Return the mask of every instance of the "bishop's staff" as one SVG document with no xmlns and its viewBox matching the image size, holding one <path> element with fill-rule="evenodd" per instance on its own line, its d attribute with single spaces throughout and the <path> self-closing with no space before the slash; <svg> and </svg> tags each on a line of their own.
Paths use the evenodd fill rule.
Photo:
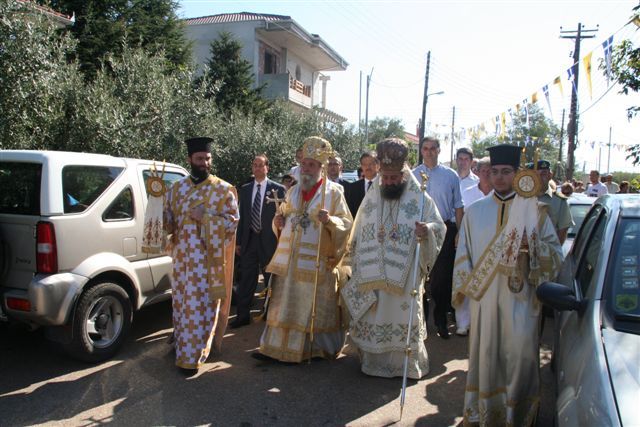
<svg viewBox="0 0 640 427">
<path fill-rule="evenodd" d="M 262 313 L 255 318 L 259 319 L 266 320 L 267 316 L 268 308 L 272 292 L 272 285 L 273 275 L 271 275 L 268 282 L 265 287 L 264 291 L 264 295 L 265 301 L 264 301 Z M 286 198 L 279 198 L 276 190 L 273 193 L 273 197 L 265 196 L 267 203 L 275 203 L 276 211 L 277 214 L 281 214 L 281 206 L 285 199 Z"/>
<path fill-rule="evenodd" d="M 326 165 L 329 159 L 333 154 L 332 148 L 328 141 L 318 137 L 309 137 L 314 139 L 315 144 L 308 144 L 308 147 L 313 147 L 315 155 L 309 157 L 319 159 L 322 165 L 321 180 L 322 178 L 320 210 L 324 209 L 325 205 L 327 174 Z M 319 220 L 319 230 L 314 279 L 314 286 L 310 326 L 310 346 L 309 363 L 311 362 L 314 338 L 314 326 L 316 314 L 317 290 L 319 277 L 321 244 L 324 226 L 323 222 Z"/>
<path fill-rule="evenodd" d="M 410 343 L 412 332 L 413 316 L 416 303 L 416 299 L 419 294 L 418 289 L 419 284 L 418 275 L 420 260 L 421 241 L 417 239 L 415 254 L 415 258 L 412 277 L 413 277 L 413 288 L 410 293 L 411 299 L 408 321 L 407 330 L 406 346 L 403 367 L 403 371 L 400 406 L 400 421 L 402 418 L 406 392 L 408 369 L 409 358 L 411 350 L 410 347 Z M 421 172 L 421 184 L 420 186 L 422 195 L 419 220 L 422 220 L 424 209 L 425 199 L 424 194 L 428 180 L 428 176 L 423 172 Z"/>
</svg>

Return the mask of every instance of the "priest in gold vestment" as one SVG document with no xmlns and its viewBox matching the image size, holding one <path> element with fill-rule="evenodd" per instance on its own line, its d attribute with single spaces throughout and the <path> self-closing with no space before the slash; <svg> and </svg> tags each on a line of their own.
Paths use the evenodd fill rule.
<svg viewBox="0 0 640 427">
<path fill-rule="evenodd" d="M 408 149 L 405 142 L 397 138 L 389 138 L 377 144 L 377 154 L 380 164 L 380 173 L 365 196 L 356 216 L 349 246 L 349 253 L 341 267 L 351 278 L 341 292 L 350 315 L 350 338 L 358 348 L 361 361 L 361 371 L 368 375 L 384 377 L 402 376 L 406 349 L 407 334 L 410 330 L 410 354 L 408 362 L 408 378 L 419 379 L 429 372 L 429 360 L 424 341 L 427 337 L 422 305 L 423 288 L 422 283 L 432 267 L 444 240 L 446 228 L 431 197 L 423 190 L 406 164 Z M 413 276 L 418 241 L 420 242 L 418 277 Z M 411 303 L 415 304 L 413 318 L 409 319 Z M 415 288 L 418 292 L 412 295 Z"/>
<path fill-rule="evenodd" d="M 495 193 L 472 204 L 465 213 L 459 235 L 454 272 L 452 303 L 457 308 L 468 296 L 471 319 L 469 338 L 469 365 L 464 401 L 464 425 L 499 426 L 529 426 L 534 424 L 539 404 L 539 347 L 538 332 L 540 320 L 541 305 L 536 296 L 536 288 L 541 282 L 555 279 L 561 263 L 561 247 L 555 230 L 544 208 L 539 206 L 535 197 L 526 198 L 514 193 L 514 180 L 519 164 L 520 147 L 508 145 L 489 147 L 491 162 L 491 179 Z"/>
<path fill-rule="evenodd" d="M 166 195 L 164 211 L 164 227 L 170 238 L 169 250 L 173 259 L 172 280 L 173 336 L 176 355 L 176 365 L 191 375 L 204 364 L 212 346 L 219 352 L 227 323 L 233 274 L 235 239 L 235 231 L 239 220 L 236 189 L 228 183 L 210 174 L 211 163 L 210 138 L 193 138 L 186 141 L 188 149 L 188 160 L 191 166 L 191 176 L 174 183 Z"/>
<path fill-rule="evenodd" d="M 300 182 L 289 190 L 273 221 L 275 233 L 279 236 L 277 248 L 266 270 L 272 274 L 272 288 L 265 329 L 261 337 L 259 353 L 254 353 L 253 358 L 262 359 L 269 358 L 284 362 L 299 362 L 314 357 L 335 358 L 340 352 L 344 344 L 344 333 L 341 324 L 337 284 L 339 275 L 336 266 L 344 254 L 348 237 L 352 224 L 352 219 L 340 185 L 322 178 L 321 171 L 333 154 L 329 142 L 319 137 L 308 137 L 304 143 Z M 319 250 L 319 267 L 315 269 Z M 311 319 L 315 305 L 315 317 Z"/>
</svg>

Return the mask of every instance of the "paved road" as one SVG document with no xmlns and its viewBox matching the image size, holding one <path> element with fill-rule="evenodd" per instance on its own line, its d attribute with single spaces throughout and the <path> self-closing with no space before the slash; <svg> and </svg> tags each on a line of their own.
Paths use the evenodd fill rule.
<svg viewBox="0 0 640 427">
<path fill-rule="evenodd" d="M 335 361 L 315 361 L 310 364 L 287 366 L 256 361 L 248 355 L 256 349 L 263 323 L 255 323 L 227 334 L 222 354 L 212 356 L 197 376 L 187 379 L 174 367 L 173 353 L 164 342 L 171 331 L 170 304 L 163 303 L 136 314 L 130 339 L 114 359 L 98 365 L 89 365 L 70 359 L 54 345 L 44 339 L 41 332 L 29 332 L 13 327 L 0 329 L 0 426 L 31 425 L 43 424 L 84 426 L 108 423 L 116 425 L 197 425 L 242 426 L 265 425 L 326 426 L 345 425 L 360 426 L 413 425 L 446 426 L 459 424 L 467 366 L 467 339 L 454 336 L 445 342 L 431 330 L 427 344 L 432 370 L 424 380 L 409 382 L 403 419 L 398 424 L 400 379 L 373 378 L 361 374 L 353 346 L 347 348 L 344 356 Z M 543 388 L 542 407 L 539 426 L 551 425 L 551 409 L 553 405 L 553 387 L 548 362 L 549 351 L 543 351 L 541 355 Z M 545 332 L 545 342 L 550 342 L 550 330 Z"/>
</svg>

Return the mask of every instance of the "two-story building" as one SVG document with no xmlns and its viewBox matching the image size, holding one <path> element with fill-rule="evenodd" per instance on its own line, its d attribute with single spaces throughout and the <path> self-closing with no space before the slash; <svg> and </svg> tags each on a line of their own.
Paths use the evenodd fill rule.
<svg viewBox="0 0 640 427">
<path fill-rule="evenodd" d="M 75 16 L 68 16 L 58 12 L 50 8 L 45 6 L 39 5 L 30 0 L 17 0 L 18 3 L 28 8 L 32 11 L 38 14 L 42 14 L 59 28 L 67 27 L 73 25 L 75 21 Z"/>
<path fill-rule="evenodd" d="M 266 83 L 264 94 L 269 99 L 284 99 L 298 109 L 307 110 L 315 106 L 319 107 L 329 120 L 340 123 L 347 119 L 326 109 L 326 84 L 331 77 L 322 73 L 329 71 L 344 71 L 349 64 L 318 35 L 309 33 L 289 16 L 241 12 L 191 18 L 185 20 L 187 37 L 193 41 L 194 57 L 199 65 L 205 64 L 210 58 L 210 44 L 223 32 L 231 33 L 242 45 L 242 57 L 253 65 L 253 72 L 256 86 Z"/>
</svg>

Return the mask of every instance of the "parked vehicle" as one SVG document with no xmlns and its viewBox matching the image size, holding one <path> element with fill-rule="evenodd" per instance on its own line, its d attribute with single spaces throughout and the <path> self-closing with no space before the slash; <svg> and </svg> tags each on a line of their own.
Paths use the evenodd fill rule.
<svg viewBox="0 0 640 427">
<path fill-rule="evenodd" d="M 44 151 L 0 151 L 0 238 L 4 260 L 0 260 L 0 319 L 26 323 L 34 327 L 45 327 L 47 337 L 60 342 L 71 355 L 87 361 L 99 361 L 112 356 L 121 345 L 130 327 L 134 310 L 170 297 L 170 282 L 171 258 L 162 254 L 148 254 L 141 251 L 144 213 L 147 204 L 146 181 L 152 172 L 153 162 L 94 154 Z M 163 178 L 167 184 L 188 175 L 187 171 L 180 166 L 167 164 Z"/>
<path fill-rule="evenodd" d="M 345 170 L 344 172 L 343 170 L 341 177 L 346 180 L 350 182 L 353 182 L 359 179 L 358 178 L 357 170 Z"/>
<path fill-rule="evenodd" d="M 562 247 L 564 256 L 566 256 L 571 248 L 575 236 L 587 213 L 597 198 L 589 197 L 581 193 L 575 193 L 567 199 L 572 217 L 574 222 L 574 226 L 569 228 L 567 233 L 567 237 Z"/>
<path fill-rule="evenodd" d="M 536 293 L 543 302 L 557 310 L 555 318 L 554 357 L 557 391 L 557 424 L 561 426 L 603 426 L 638 425 L 640 386 L 640 195 L 606 195 L 597 199 L 585 218 L 576 236 L 572 250 L 565 259 L 557 283 L 547 282 L 540 285 Z"/>
</svg>

